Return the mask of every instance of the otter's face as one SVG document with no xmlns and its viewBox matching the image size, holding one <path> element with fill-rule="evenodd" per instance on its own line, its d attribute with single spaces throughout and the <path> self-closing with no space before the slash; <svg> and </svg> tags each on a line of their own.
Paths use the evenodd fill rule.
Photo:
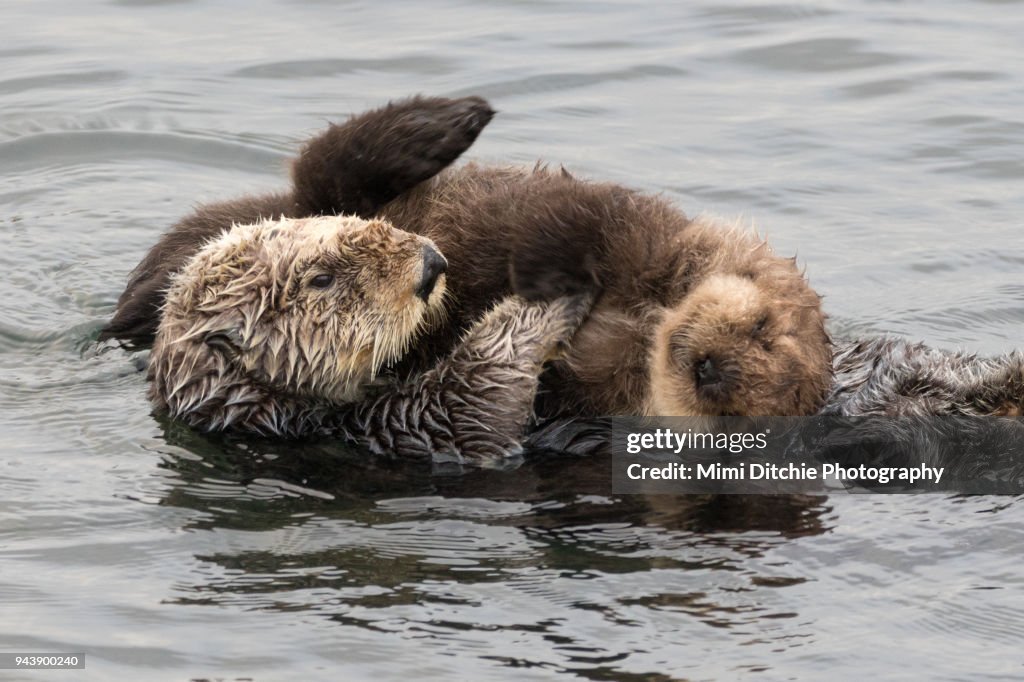
<svg viewBox="0 0 1024 682">
<path fill-rule="evenodd" d="M 658 416 L 736 416 L 798 415 L 814 413 L 824 398 L 830 375 L 830 346 L 817 296 L 795 270 L 791 273 L 776 270 L 753 276 L 714 273 L 698 285 L 674 308 L 666 310 L 657 328 L 651 356 L 651 401 L 649 413 Z"/>
<path fill-rule="evenodd" d="M 383 220 L 366 221 L 355 217 L 316 217 L 237 226 L 201 250 L 176 277 L 169 292 L 154 352 L 156 356 L 179 344 L 193 344 L 195 353 L 217 356 L 215 364 L 273 392 L 339 403 L 356 400 L 381 367 L 401 357 L 418 333 L 442 312 L 446 262 L 429 239 L 398 230 Z M 180 365 L 167 370 L 172 375 L 189 371 Z M 192 366 L 209 365 L 202 359 Z"/>
</svg>

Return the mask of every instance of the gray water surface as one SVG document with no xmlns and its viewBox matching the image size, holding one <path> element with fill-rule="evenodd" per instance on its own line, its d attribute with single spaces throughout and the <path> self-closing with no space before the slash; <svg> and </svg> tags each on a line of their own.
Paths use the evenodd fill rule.
<svg viewBox="0 0 1024 682">
<path fill-rule="evenodd" d="M 368 461 L 330 446 L 211 439 L 151 415 L 139 356 L 92 342 L 134 265 L 160 232 L 198 203 L 281 187 L 295 144 L 330 121 L 407 94 L 484 95 L 501 111 L 469 156 L 498 162 L 556 161 L 576 172 L 664 193 L 690 213 L 706 212 L 755 223 L 783 253 L 799 255 L 841 333 L 893 332 L 942 346 L 996 353 L 1024 346 L 1024 4 L 1019 2 L 838 0 L 804 4 L 761 2 L 389 2 L 128 0 L 67 2 L 31 1 L 0 6 L 0 431 L 0 651 L 86 652 L 84 672 L 0 672 L 0 679 L 94 680 L 581 679 L 1019 679 L 1024 677 L 1024 506 L 1019 498 L 861 495 L 798 499 L 743 497 L 705 499 L 612 497 L 592 480 L 603 463 L 541 463 L 515 471 L 440 478 L 418 468 Z"/>
</svg>

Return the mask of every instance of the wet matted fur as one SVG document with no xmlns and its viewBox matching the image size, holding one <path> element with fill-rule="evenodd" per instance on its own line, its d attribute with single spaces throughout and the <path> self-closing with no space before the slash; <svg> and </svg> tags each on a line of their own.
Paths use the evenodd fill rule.
<svg viewBox="0 0 1024 682">
<path fill-rule="evenodd" d="M 441 171 L 470 146 L 494 113 L 483 99 L 472 97 L 456 99 L 414 97 L 353 117 L 341 125 L 331 125 L 320 137 L 327 143 L 321 150 L 305 150 L 295 162 L 296 173 L 306 164 L 321 169 L 321 183 L 312 182 L 286 192 L 244 196 L 233 200 L 202 205 L 165 232 L 130 274 L 126 288 L 120 296 L 114 316 L 101 331 L 99 340 L 118 339 L 132 344 L 149 345 L 153 341 L 159 322 L 159 309 L 172 277 L 202 245 L 237 224 L 247 224 L 284 217 L 309 217 L 322 214 L 350 214 L 372 219 L 384 204 Z M 321 211 L 323 196 L 333 197 L 337 210 Z"/>
<path fill-rule="evenodd" d="M 530 303 L 512 296 L 482 316 L 457 343 L 453 351 L 431 368 L 403 382 L 381 371 L 402 355 L 418 334 L 440 320 L 445 289 L 443 273 L 424 292 L 422 282 L 430 240 L 395 229 L 386 221 L 344 217 L 300 218 L 239 225 L 203 247 L 172 279 L 149 364 L 150 396 L 156 408 L 203 430 L 225 430 L 289 437 L 326 433 L 351 439 L 378 453 L 484 465 L 500 464 L 519 452 L 531 415 L 542 365 L 567 344 L 589 308 L 586 296 L 562 297 L 548 303 Z"/>
<path fill-rule="evenodd" d="M 939 415 L 1024 417 L 1024 354 L 1017 351 L 994 357 L 984 357 L 962 351 L 947 351 L 893 337 L 882 337 L 840 343 L 834 358 L 835 378 L 822 414 L 845 416 L 920 416 Z"/>
<path fill-rule="evenodd" d="M 423 370 L 445 355 L 475 319 L 514 289 L 534 299 L 551 298 L 552 271 L 571 279 L 593 275 L 604 293 L 565 360 L 550 368 L 540 409 L 547 414 L 807 414 L 819 407 L 828 385 L 830 349 L 819 301 L 792 260 L 779 257 L 751 231 L 688 218 L 667 201 L 613 184 L 582 181 L 560 170 L 468 166 L 438 173 L 472 142 L 494 112 L 478 97 L 455 100 L 416 98 L 365 113 L 308 141 L 293 166 L 292 192 L 201 208 L 172 229 L 136 269 L 105 336 L 145 340 L 162 291 L 158 286 L 192 254 L 198 243 L 226 228 L 232 220 L 249 220 L 255 215 L 378 214 L 409 231 L 432 238 L 449 260 L 449 323 L 420 338 L 404 363 L 407 371 Z"/>
<path fill-rule="evenodd" d="M 1001 438 L 1005 442 L 1022 442 L 1024 432 L 1024 355 L 1019 350 L 989 358 L 962 351 L 949 351 L 890 336 L 880 336 L 838 341 L 833 358 L 834 375 L 826 401 L 819 414 L 831 417 L 886 417 L 895 419 L 872 419 L 850 422 L 855 426 L 846 436 L 860 437 L 902 444 L 924 442 L 937 449 L 929 461 L 943 465 L 967 466 L 969 458 L 964 453 L 948 451 L 949 443 L 961 442 L 967 432 L 975 434 L 981 439 Z M 526 448 L 588 455 L 607 451 L 611 440 L 611 424 L 609 419 L 552 419 L 528 435 Z M 997 459 L 987 461 L 997 467 L 1016 466 L 1017 457 L 1006 458 L 996 447 L 986 453 L 984 440 L 975 450 Z M 1016 417 L 1002 420 L 970 420 L 974 417 Z M 984 475 L 984 462 L 975 462 L 978 477 Z M 958 420 L 936 420 L 931 417 L 965 418 Z"/>
</svg>

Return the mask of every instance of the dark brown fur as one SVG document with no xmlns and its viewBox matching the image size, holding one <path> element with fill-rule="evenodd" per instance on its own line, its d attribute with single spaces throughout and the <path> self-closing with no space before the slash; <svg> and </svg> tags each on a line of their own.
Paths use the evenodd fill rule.
<svg viewBox="0 0 1024 682">
<path fill-rule="evenodd" d="M 292 192 L 251 196 L 202 206 L 168 230 L 131 273 L 125 290 L 120 297 L 114 317 L 100 333 L 100 340 L 115 339 L 145 345 L 152 343 L 159 321 L 159 310 L 173 273 L 180 270 L 200 246 L 236 224 L 247 224 L 284 217 L 306 217 L 324 214 L 350 214 L 369 219 L 386 203 L 442 170 L 470 146 L 494 113 L 483 99 L 471 97 L 457 100 L 416 97 L 356 116 L 340 126 L 333 125 L 317 139 L 322 143 L 305 147 L 294 164 L 296 176 L 303 178 Z"/>
<path fill-rule="evenodd" d="M 514 261 L 518 287 L 526 273 L 560 268 L 571 278 L 583 277 L 591 268 L 603 291 L 602 298 L 575 339 L 567 361 L 555 364 L 545 385 L 550 389 L 543 414 L 810 414 L 820 405 L 829 381 L 830 351 L 819 300 L 790 259 L 780 258 L 749 231 L 687 218 L 667 201 L 613 184 L 581 181 L 560 170 L 481 167 L 471 164 L 445 173 L 387 205 L 381 213 L 405 229 L 432 238 L 450 261 L 449 280 L 454 302 L 452 324 L 461 328 L 512 286 L 509 263 Z M 443 354 L 450 343 L 450 333 L 442 329 L 415 347 L 416 362 Z M 710 358 L 723 379 L 714 386 L 695 387 L 695 365 Z M 748 295 L 725 295 L 723 282 L 752 291 L 756 299 L 742 306 Z M 659 338 L 672 336 L 672 356 L 659 352 Z"/>
<path fill-rule="evenodd" d="M 309 141 L 293 167 L 294 191 L 288 196 L 256 197 L 201 210 L 175 227 L 136 270 L 106 336 L 145 338 L 155 323 L 159 286 L 205 240 L 236 222 L 271 209 L 302 214 L 379 213 L 401 229 L 430 237 L 449 260 L 450 324 L 418 343 L 404 365 L 411 372 L 432 366 L 485 310 L 515 289 L 529 298 L 549 298 L 579 280 L 595 276 L 604 292 L 591 320 L 581 331 L 568 359 L 551 370 L 544 413 L 805 414 L 819 407 L 829 380 L 829 346 L 818 299 L 791 261 L 779 258 L 751 234 L 691 221 L 666 201 L 616 185 L 581 181 L 562 171 L 464 166 L 407 189 L 444 167 L 472 142 L 493 113 L 483 100 L 414 99 L 364 114 Z M 713 274 L 743 279 L 758 289 L 758 304 L 737 318 L 726 307 L 706 315 L 698 308 L 685 317 L 674 316 Z M 700 384 L 698 367 L 714 364 L 716 382 Z M 653 369 L 670 374 L 652 393 Z M 658 352 L 657 338 L 672 337 L 671 352 Z M 564 273 L 564 283 L 550 272 Z"/>
</svg>

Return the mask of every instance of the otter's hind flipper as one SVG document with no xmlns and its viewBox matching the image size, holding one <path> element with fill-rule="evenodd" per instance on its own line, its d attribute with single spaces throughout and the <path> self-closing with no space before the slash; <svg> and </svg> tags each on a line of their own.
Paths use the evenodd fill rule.
<svg viewBox="0 0 1024 682">
<path fill-rule="evenodd" d="M 458 99 L 414 97 L 354 116 L 341 125 L 331 125 L 329 129 L 306 143 L 293 167 L 294 196 L 305 214 L 356 214 L 365 218 L 373 217 L 384 205 L 421 182 L 434 176 L 458 158 L 474 141 L 495 113 L 484 98 L 468 97 Z"/>
<path fill-rule="evenodd" d="M 372 401 L 362 404 L 343 416 L 343 429 L 375 453 L 402 456 L 431 456 L 435 462 L 495 466 L 506 464 L 522 452 L 524 439 L 533 416 L 533 407 L 543 363 L 560 355 L 591 308 L 592 298 L 588 296 L 563 297 L 548 303 L 529 303 L 518 297 L 507 298 L 485 315 L 470 329 L 451 355 L 434 367 Z"/>
</svg>

